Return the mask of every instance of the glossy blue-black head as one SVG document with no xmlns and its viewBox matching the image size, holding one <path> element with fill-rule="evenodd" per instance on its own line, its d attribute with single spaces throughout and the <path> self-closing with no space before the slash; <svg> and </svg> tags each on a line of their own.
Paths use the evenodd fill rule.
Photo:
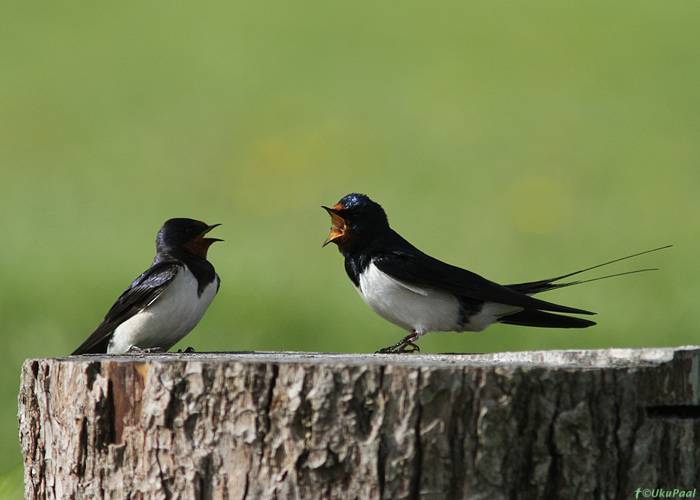
<svg viewBox="0 0 700 500">
<path fill-rule="evenodd" d="M 341 248 L 346 247 L 359 239 L 363 240 L 368 239 L 377 233 L 389 228 L 388 219 L 382 207 L 364 194 L 353 193 L 343 197 L 333 208 L 323 207 L 330 215 L 332 220 L 332 225 L 329 237 L 324 241 L 324 246 L 332 241 Z"/>
<path fill-rule="evenodd" d="M 166 221 L 159 231 L 156 240 L 157 251 L 173 253 L 185 251 L 200 257 L 206 259 L 208 247 L 216 241 L 223 241 L 216 238 L 204 238 L 207 233 L 221 224 L 208 225 L 204 222 L 187 218 L 175 218 Z"/>
</svg>

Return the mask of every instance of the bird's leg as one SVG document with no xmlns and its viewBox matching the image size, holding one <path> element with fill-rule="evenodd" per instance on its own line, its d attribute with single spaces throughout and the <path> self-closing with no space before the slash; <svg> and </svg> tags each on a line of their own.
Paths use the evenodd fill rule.
<svg viewBox="0 0 700 500">
<path fill-rule="evenodd" d="M 409 353 L 420 352 L 420 348 L 411 341 L 417 339 L 418 335 L 416 332 L 414 332 L 404 337 L 401 341 L 393 345 L 379 350 L 377 353 L 385 354 L 394 353 Z M 408 347 L 411 350 L 407 350 Z"/>
</svg>

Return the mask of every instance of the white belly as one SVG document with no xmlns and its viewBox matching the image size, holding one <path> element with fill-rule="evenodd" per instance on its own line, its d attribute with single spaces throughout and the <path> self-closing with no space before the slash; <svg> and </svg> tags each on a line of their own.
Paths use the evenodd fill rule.
<svg viewBox="0 0 700 500">
<path fill-rule="evenodd" d="M 428 332 L 453 331 L 458 328 L 457 322 L 460 315 L 460 305 L 455 295 L 432 288 L 426 288 L 408 284 L 390 277 L 371 264 L 359 277 L 360 285 L 356 288 L 359 294 L 371 309 L 383 318 L 404 329 L 422 335 Z"/>
<path fill-rule="evenodd" d="M 217 292 L 217 280 L 208 285 L 198 297 L 198 282 L 192 273 L 188 270 L 183 268 L 164 291 L 151 303 L 134 316 L 117 327 L 108 348 L 108 353 L 118 354 L 127 352 L 132 345 L 141 348 L 159 347 L 167 350 L 189 333 L 201 319 Z"/>
<path fill-rule="evenodd" d="M 422 287 L 406 283 L 391 277 L 371 264 L 359 277 L 360 285 L 356 288 L 359 294 L 372 310 L 385 319 L 406 330 L 417 333 L 419 337 L 429 332 L 466 331 L 482 331 L 501 317 L 522 310 L 522 308 L 486 301 L 480 311 L 469 318 L 462 318 L 459 301 L 453 294 L 429 287 Z M 467 323 L 461 323 L 466 319 Z"/>
</svg>

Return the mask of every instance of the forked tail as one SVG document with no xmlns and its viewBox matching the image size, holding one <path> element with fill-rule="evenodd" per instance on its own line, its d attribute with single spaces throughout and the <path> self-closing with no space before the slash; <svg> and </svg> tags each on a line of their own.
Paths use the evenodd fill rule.
<svg viewBox="0 0 700 500">
<path fill-rule="evenodd" d="M 631 255 L 616 259 L 567 274 L 552 278 L 538 281 L 508 285 L 506 286 L 512 289 L 530 295 L 546 291 L 610 278 L 639 273 L 657 270 L 657 268 L 653 268 L 641 269 L 613 274 L 600 277 L 583 280 L 579 280 L 563 283 L 554 283 L 557 281 L 567 278 L 595 269 L 628 259 L 669 248 L 673 245 L 667 245 L 662 247 L 641 252 Z"/>
</svg>

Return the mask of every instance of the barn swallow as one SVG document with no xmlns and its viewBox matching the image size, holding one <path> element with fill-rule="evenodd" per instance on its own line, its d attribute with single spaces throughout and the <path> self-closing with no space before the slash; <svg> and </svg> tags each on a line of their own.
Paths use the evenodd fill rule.
<svg viewBox="0 0 700 500">
<path fill-rule="evenodd" d="M 218 291 L 220 284 L 220 279 L 211 263 L 207 259 L 207 251 L 212 243 L 223 240 L 204 236 L 220 224 L 208 225 L 203 222 L 185 218 L 175 218 L 167 221 L 159 231 L 156 240 L 156 255 L 149 269 L 139 276 L 118 299 L 107 313 L 104 320 L 73 354 L 100 353 L 116 354 L 144 350 L 168 350 L 191 331 L 199 322 Z"/>
<path fill-rule="evenodd" d="M 344 258 L 346 272 L 362 298 L 376 314 L 411 333 L 395 345 L 380 349 L 379 353 L 409 352 L 420 351 L 415 341 L 429 332 L 461 331 L 481 331 L 493 323 L 502 323 L 526 326 L 562 328 L 586 328 L 596 324 L 592 321 L 567 314 L 594 315 L 592 311 L 560 305 L 534 298 L 533 294 L 581 283 L 630 273 L 623 273 L 586 280 L 563 283 L 554 282 L 601 266 L 660 249 L 651 250 L 554 278 L 511 285 L 500 285 L 467 270 L 447 264 L 423 253 L 390 228 L 388 219 L 382 207 L 365 195 L 353 193 L 346 196 L 331 208 L 322 206 L 330 215 L 332 224 L 330 234 L 322 246 L 335 242 Z M 643 268 L 632 273 L 651 270 Z"/>
</svg>

